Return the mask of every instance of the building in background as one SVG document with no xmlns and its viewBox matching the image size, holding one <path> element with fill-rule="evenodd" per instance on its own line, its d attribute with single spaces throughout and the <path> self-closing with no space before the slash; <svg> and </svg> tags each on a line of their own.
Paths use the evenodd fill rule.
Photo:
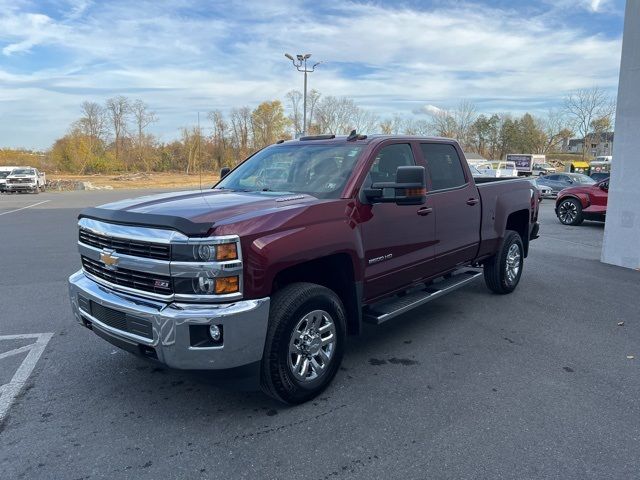
<svg viewBox="0 0 640 480">
<path fill-rule="evenodd" d="M 612 155 L 614 138 L 614 132 L 602 132 L 598 133 L 594 133 L 587 136 L 587 154 L 593 157 L 602 156 L 607 156 Z M 564 149 L 565 152 L 570 153 L 582 153 L 585 139 L 577 138 L 569 140 Z"/>
</svg>

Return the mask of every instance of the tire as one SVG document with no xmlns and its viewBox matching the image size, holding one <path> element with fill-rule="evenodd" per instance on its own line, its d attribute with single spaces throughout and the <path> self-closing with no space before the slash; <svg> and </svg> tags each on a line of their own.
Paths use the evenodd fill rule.
<svg viewBox="0 0 640 480">
<path fill-rule="evenodd" d="M 332 291 L 322 286 L 311 283 L 294 283 L 283 288 L 272 297 L 268 327 L 261 369 L 261 388 L 268 395 L 282 402 L 290 404 L 298 404 L 308 401 L 322 392 L 329 384 L 337 372 L 343 357 L 346 334 L 346 319 L 345 310 L 339 297 Z M 323 344 L 330 339 L 334 342 Z M 321 331 L 313 330 L 319 327 Z"/>
<path fill-rule="evenodd" d="M 37 187 L 32 191 L 32 193 L 39 194 L 40 192 L 40 191 L 39 187 L 35 186 Z"/>
<path fill-rule="evenodd" d="M 513 292 L 517 286 L 522 275 L 524 256 L 524 250 L 522 240 L 520 236 L 517 232 L 510 230 L 506 230 L 504 238 L 499 251 L 490 259 L 484 265 L 484 277 L 487 287 L 495 293 L 500 294 L 507 294 Z"/>
<path fill-rule="evenodd" d="M 42 185 L 40 188 L 41 193 L 42 192 L 45 192 L 46 187 L 44 186 L 46 185 Z"/>
<path fill-rule="evenodd" d="M 558 219 L 562 224 L 567 225 L 576 226 L 582 224 L 584 220 L 581 203 L 574 198 L 566 198 L 559 203 L 556 210 Z"/>
</svg>

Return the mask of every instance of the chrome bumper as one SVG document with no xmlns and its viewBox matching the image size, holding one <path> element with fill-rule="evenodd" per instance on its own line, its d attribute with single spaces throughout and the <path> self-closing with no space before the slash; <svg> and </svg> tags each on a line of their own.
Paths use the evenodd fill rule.
<svg viewBox="0 0 640 480">
<path fill-rule="evenodd" d="M 221 304 L 197 304 L 165 303 L 145 299 L 111 290 L 87 278 L 81 270 L 69 276 L 69 292 L 74 316 L 78 322 L 95 330 L 100 336 L 121 347 L 154 358 L 172 368 L 183 369 L 227 369 L 244 366 L 261 360 L 266 336 L 270 298 L 247 300 Z M 81 307 L 78 296 L 101 306 L 126 314 L 151 325 L 151 338 L 120 329 L 103 322 Z M 222 326 L 223 335 L 222 344 L 213 346 L 193 346 L 192 326 L 208 326 L 212 324 Z"/>
</svg>

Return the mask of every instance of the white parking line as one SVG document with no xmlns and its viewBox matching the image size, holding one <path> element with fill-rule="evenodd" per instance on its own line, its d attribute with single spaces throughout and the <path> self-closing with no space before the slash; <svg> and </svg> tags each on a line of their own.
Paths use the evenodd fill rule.
<svg viewBox="0 0 640 480">
<path fill-rule="evenodd" d="M 34 343 L 2 353 L 0 359 L 15 355 L 29 351 L 29 352 L 13 376 L 9 383 L 0 386 L 0 424 L 3 422 L 9 409 L 26 383 L 29 376 L 32 372 L 47 344 L 53 335 L 53 333 L 41 333 L 37 334 L 9 335 L 0 336 L 0 341 L 5 340 L 36 339 Z"/>
<path fill-rule="evenodd" d="M 43 200 L 45 201 L 38 202 L 34 204 L 23 207 L 5 212 L 0 213 L 0 216 L 26 209 L 34 207 L 45 203 L 50 202 L 50 200 Z"/>
</svg>

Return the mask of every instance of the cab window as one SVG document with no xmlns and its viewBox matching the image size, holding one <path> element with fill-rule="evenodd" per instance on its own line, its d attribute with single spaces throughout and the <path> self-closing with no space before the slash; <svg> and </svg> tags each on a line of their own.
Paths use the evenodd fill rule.
<svg viewBox="0 0 640 480">
<path fill-rule="evenodd" d="M 410 144 L 393 144 L 384 147 L 379 151 L 374 161 L 368 174 L 366 184 L 371 185 L 372 183 L 385 182 L 395 182 L 396 178 L 397 168 L 401 166 L 412 166 L 416 164 Z"/>
<path fill-rule="evenodd" d="M 420 144 L 425 159 L 427 163 L 427 171 L 431 181 L 431 188 L 434 190 L 440 190 L 454 188 L 462 186 L 467 183 L 463 169 L 457 151 L 454 146 L 449 144 L 429 143 Z"/>
</svg>

